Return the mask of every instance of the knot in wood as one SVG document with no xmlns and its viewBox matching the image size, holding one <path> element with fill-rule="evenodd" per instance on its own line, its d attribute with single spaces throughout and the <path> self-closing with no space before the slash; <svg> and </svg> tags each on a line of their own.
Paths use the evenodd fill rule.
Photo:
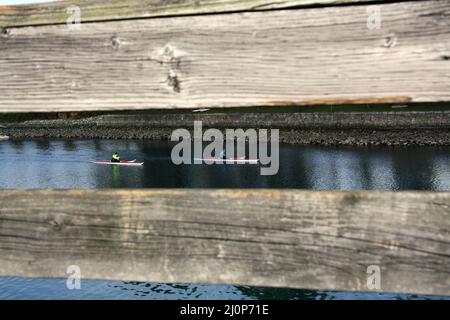
<svg viewBox="0 0 450 320">
<path fill-rule="evenodd" d="M 11 32 L 10 33 L 10 29 L 6 28 L 2 28 L 1 27 L 0 32 L 1 37 L 7 37 L 9 36 Z"/>
<path fill-rule="evenodd" d="M 111 45 L 114 50 L 118 50 L 121 44 L 121 43 L 120 39 L 117 36 L 113 36 L 111 39 Z"/>
<path fill-rule="evenodd" d="M 385 38 L 384 45 L 386 48 L 390 48 L 394 47 L 397 43 L 397 37 L 395 35 L 391 34 L 392 35 L 389 35 Z"/>
</svg>

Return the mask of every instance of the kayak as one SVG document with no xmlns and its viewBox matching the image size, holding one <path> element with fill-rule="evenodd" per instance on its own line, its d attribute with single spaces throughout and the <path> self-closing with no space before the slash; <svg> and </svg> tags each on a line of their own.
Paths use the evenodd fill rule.
<svg viewBox="0 0 450 320">
<path fill-rule="evenodd" d="M 217 157 L 213 158 L 194 158 L 194 161 L 213 161 L 219 163 L 238 163 L 257 164 L 259 161 L 259 159 L 255 159 L 235 158 L 228 158 L 224 159 Z"/>
<path fill-rule="evenodd" d="M 135 158 L 134 160 L 122 160 L 119 162 L 112 162 L 109 160 L 92 160 L 90 161 L 91 163 L 100 164 L 114 165 L 133 166 L 140 166 L 144 164 L 144 162 L 137 162 Z"/>
</svg>

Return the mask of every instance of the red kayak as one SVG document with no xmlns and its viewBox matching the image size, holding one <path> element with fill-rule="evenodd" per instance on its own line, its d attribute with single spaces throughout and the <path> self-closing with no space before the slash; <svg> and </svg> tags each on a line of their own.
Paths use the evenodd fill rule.
<svg viewBox="0 0 450 320">
<path fill-rule="evenodd" d="M 243 157 L 237 158 L 228 158 L 224 159 L 217 157 L 213 158 L 194 158 L 194 161 L 207 161 L 219 163 L 236 163 L 253 164 L 257 164 L 259 161 L 259 159 L 247 159 Z"/>
<path fill-rule="evenodd" d="M 128 166 L 140 166 L 144 164 L 144 162 L 138 162 L 135 160 L 122 160 L 119 162 L 113 162 L 109 160 L 92 160 L 89 162 L 97 164 L 119 165 Z"/>
</svg>

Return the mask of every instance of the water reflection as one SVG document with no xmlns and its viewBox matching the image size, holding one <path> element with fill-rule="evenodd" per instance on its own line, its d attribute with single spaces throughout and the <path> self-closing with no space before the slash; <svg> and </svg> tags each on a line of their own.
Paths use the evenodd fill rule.
<svg viewBox="0 0 450 320">
<path fill-rule="evenodd" d="M 51 150 L 51 142 L 49 140 L 39 139 L 40 140 L 35 140 L 35 143 L 36 149 L 41 151 L 48 152 Z"/>
<path fill-rule="evenodd" d="M 75 142 L 71 140 L 65 140 L 63 144 L 64 150 L 67 151 L 76 151 L 77 148 Z"/>
<path fill-rule="evenodd" d="M 12 147 L 15 151 L 20 152 L 23 148 L 24 145 L 24 141 L 20 140 L 7 140 L 8 144 L 7 145 Z M 5 141 L 0 142 L 0 143 L 2 146 L 6 145 Z"/>
<path fill-rule="evenodd" d="M 120 167 L 118 166 L 111 166 L 112 174 L 113 186 L 117 188 L 119 188 L 121 187 L 120 172 Z"/>
<path fill-rule="evenodd" d="M 260 176 L 260 165 L 175 165 L 170 161 L 171 143 L 165 142 L 95 140 L 32 140 L 28 141 L 10 140 L 0 142 L 0 188 L 237 188 L 294 188 L 324 190 L 353 190 L 357 189 L 376 190 L 450 190 L 450 147 L 395 148 L 387 147 L 367 148 L 299 146 L 280 145 L 280 168 L 278 174 L 271 176 Z M 119 151 L 123 159 L 136 159 L 145 161 L 144 167 L 122 167 L 90 164 L 88 160 L 99 159 L 109 159 L 114 151 Z"/>
</svg>

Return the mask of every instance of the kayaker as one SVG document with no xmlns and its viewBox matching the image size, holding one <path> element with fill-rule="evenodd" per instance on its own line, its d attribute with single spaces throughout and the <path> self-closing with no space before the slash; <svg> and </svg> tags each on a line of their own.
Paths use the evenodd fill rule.
<svg viewBox="0 0 450 320">
<path fill-rule="evenodd" d="M 222 150 L 220 153 L 219 157 L 221 158 L 219 159 L 226 159 L 226 153 Z"/>
<path fill-rule="evenodd" d="M 120 162 L 120 154 L 119 156 L 118 152 L 116 152 L 112 155 L 111 162 Z"/>
</svg>

